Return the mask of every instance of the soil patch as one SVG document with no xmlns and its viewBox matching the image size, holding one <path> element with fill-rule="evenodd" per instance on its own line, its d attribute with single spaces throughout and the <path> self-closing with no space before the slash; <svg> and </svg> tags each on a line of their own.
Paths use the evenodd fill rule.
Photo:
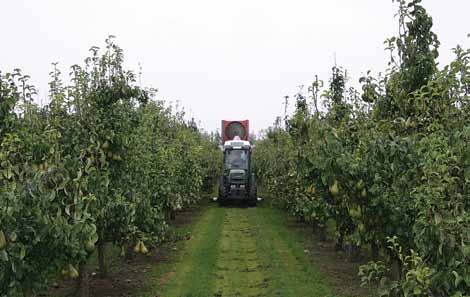
<svg viewBox="0 0 470 297">
<path fill-rule="evenodd" d="M 162 283 L 171 276 L 158 279 L 155 275 L 152 275 L 152 268 L 159 264 L 166 263 L 170 260 L 170 255 L 179 240 L 186 240 L 185 236 L 179 236 L 173 235 L 166 243 L 152 250 L 148 256 L 140 255 L 133 255 L 132 259 L 128 260 L 124 260 L 120 258 L 116 260 L 117 262 L 112 264 L 107 278 L 103 279 L 100 278 L 97 270 L 93 270 L 91 274 L 90 285 L 91 296 L 96 297 L 137 297 L 138 292 L 145 292 L 147 284 L 157 282 Z M 77 284 L 75 281 L 65 280 L 59 280 L 53 284 L 49 290 L 38 296 L 57 297 L 74 296 Z M 195 218 L 200 214 L 201 210 L 197 207 L 191 207 L 176 213 L 174 221 L 171 222 L 172 228 L 179 228 L 192 223 Z"/>
<path fill-rule="evenodd" d="M 367 289 L 360 287 L 360 279 L 358 276 L 359 266 L 367 263 L 367 256 L 361 255 L 360 260 L 355 262 L 349 262 L 344 252 L 335 251 L 335 243 L 332 239 L 322 242 L 318 239 L 318 235 L 312 234 L 312 227 L 305 223 L 297 221 L 293 218 L 289 217 L 286 223 L 289 228 L 305 234 L 308 242 L 305 247 L 305 252 L 310 254 L 311 259 L 319 269 L 323 275 L 327 276 L 328 282 L 338 295 L 352 297 L 361 297 L 370 296 L 371 292 Z"/>
</svg>

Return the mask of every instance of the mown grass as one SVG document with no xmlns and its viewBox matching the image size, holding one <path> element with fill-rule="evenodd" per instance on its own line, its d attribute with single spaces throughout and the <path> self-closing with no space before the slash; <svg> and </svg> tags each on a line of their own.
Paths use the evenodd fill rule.
<svg viewBox="0 0 470 297">
<path fill-rule="evenodd" d="M 213 290 L 215 282 L 215 272 L 218 244 L 220 232 L 223 225 L 223 220 L 224 210 L 216 207 L 208 207 L 194 225 L 190 227 L 191 237 L 188 241 L 177 244 L 177 249 L 183 249 L 175 254 L 174 264 L 165 264 L 155 268 L 154 274 L 164 280 L 163 289 L 159 283 L 154 283 L 150 291 L 142 296 L 155 296 L 156 291 L 160 293 L 158 296 L 172 297 L 208 297 Z"/>
<path fill-rule="evenodd" d="M 208 208 L 192 229 L 193 239 L 184 243 L 184 252 L 180 252 L 173 267 L 156 268 L 156 274 L 170 279 L 163 290 L 152 292 L 160 292 L 159 296 L 171 297 L 244 296 L 277 296 L 290 297 L 307 296 L 320 297 L 335 296 L 324 278 L 303 250 L 307 240 L 301 233 L 292 231 L 285 223 L 285 214 L 275 209 L 261 207 L 255 208 L 220 208 L 213 206 Z"/>
<path fill-rule="evenodd" d="M 242 208 L 238 207 L 220 208 L 214 204 L 203 206 L 201 211 L 193 223 L 176 229 L 181 234 L 192 234 L 190 240 L 181 240 L 176 243 L 176 251 L 172 251 L 168 260 L 154 267 L 151 277 L 147 278 L 146 292 L 136 296 L 188 297 L 247 296 L 268 297 L 272 296 L 293 297 L 303 296 L 316 297 L 339 297 L 354 296 L 345 291 L 343 287 L 338 288 L 330 278 L 320 267 L 329 261 L 318 259 L 318 265 L 312 261 L 311 246 L 315 238 L 306 228 L 300 227 L 283 211 L 264 206 L 253 208 Z M 334 225 L 328 223 L 328 230 L 334 229 Z"/>
<path fill-rule="evenodd" d="M 267 291 L 265 296 L 283 296 L 287 297 L 304 296 L 321 297 L 336 296 L 318 269 L 305 252 L 305 246 L 308 240 L 304 234 L 294 231 L 286 226 L 285 213 L 275 209 L 264 207 L 249 210 L 248 216 L 253 225 L 253 230 L 254 236 L 258 239 L 256 242 L 257 252 L 265 268 L 265 274 L 268 282 Z"/>
<path fill-rule="evenodd" d="M 257 254 L 256 245 L 256 239 L 251 232 L 252 226 L 252 222 L 247 218 L 247 209 L 235 208 L 225 210 L 225 217 L 218 252 L 215 291 L 212 296 L 264 296 L 265 284 L 264 270 Z"/>
</svg>

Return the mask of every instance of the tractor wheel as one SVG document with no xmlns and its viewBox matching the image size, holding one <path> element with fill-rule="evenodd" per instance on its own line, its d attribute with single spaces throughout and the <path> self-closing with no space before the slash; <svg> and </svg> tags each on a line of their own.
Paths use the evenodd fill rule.
<svg viewBox="0 0 470 297">
<path fill-rule="evenodd" d="M 257 205 L 257 199 L 251 199 L 251 197 L 248 201 L 248 206 L 251 207 L 256 207 Z"/>
<path fill-rule="evenodd" d="M 225 206 L 226 204 L 226 197 L 227 197 L 225 192 L 224 180 L 222 176 L 221 176 L 219 181 L 218 198 L 218 202 L 219 206 Z"/>
<path fill-rule="evenodd" d="M 248 206 L 251 207 L 255 207 L 257 204 L 257 188 L 256 181 L 254 175 L 252 175 L 250 184 L 249 195 Z"/>
<path fill-rule="evenodd" d="M 218 201 L 220 207 L 224 207 L 227 206 L 229 201 L 227 197 L 229 196 L 225 193 L 221 193 L 223 194 L 219 196 Z"/>
</svg>

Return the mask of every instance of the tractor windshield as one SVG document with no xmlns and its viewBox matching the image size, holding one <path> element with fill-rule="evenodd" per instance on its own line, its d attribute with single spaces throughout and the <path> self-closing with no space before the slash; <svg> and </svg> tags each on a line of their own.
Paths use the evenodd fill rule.
<svg viewBox="0 0 470 297">
<path fill-rule="evenodd" d="M 240 149 L 237 149 L 233 150 L 228 150 L 226 151 L 225 164 L 226 168 L 231 169 L 248 169 L 248 151 L 246 150 Z"/>
</svg>

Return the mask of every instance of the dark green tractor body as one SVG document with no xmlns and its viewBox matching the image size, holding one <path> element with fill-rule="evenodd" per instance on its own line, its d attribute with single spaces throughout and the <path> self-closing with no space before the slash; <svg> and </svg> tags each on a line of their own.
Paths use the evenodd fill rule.
<svg viewBox="0 0 470 297">
<path fill-rule="evenodd" d="M 226 141 L 223 148 L 224 158 L 223 173 L 220 179 L 218 199 L 220 205 L 225 205 L 231 201 L 239 201 L 248 203 L 251 206 L 256 206 L 257 202 L 257 191 L 255 178 L 252 170 L 251 157 L 251 146 L 248 141 L 236 140 L 231 141 Z"/>
</svg>

